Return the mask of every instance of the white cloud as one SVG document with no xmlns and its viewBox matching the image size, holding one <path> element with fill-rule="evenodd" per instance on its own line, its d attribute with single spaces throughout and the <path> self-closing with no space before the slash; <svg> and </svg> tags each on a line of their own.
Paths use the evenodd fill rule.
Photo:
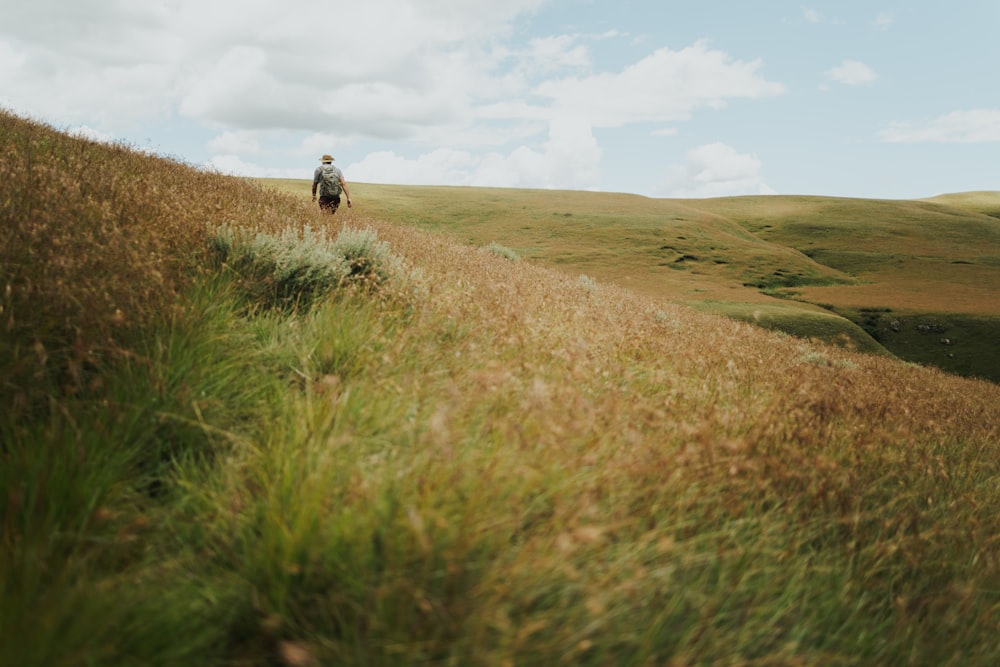
<svg viewBox="0 0 1000 667">
<path fill-rule="evenodd" d="M 693 198 L 761 194 L 773 194 L 773 190 L 764 182 L 761 174 L 762 164 L 756 155 L 740 153 L 732 147 L 720 142 L 695 147 L 687 152 L 684 164 L 668 166 L 666 177 L 659 188 L 663 196 L 685 198 Z"/>
<path fill-rule="evenodd" d="M 443 147 L 410 160 L 391 151 L 379 151 L 370 153 L 363 159 L 348 166 L 344 171 L 347 179 L 365 182 L 419 185 L 468 185 L 468 170 L 475 167 L 476 160 L 471 153 Z"/>
<path fill-rule="evenodd" d="M 210 168 L 247 175 L 270 175 L 269 168 L 260 166 L 279 155 L 272 145 L 288 140 L 280 155 L 311 162 L 316 156 L 369 142 L 382 149 L 353 164 L 362 180 L 580 188 L 599 187 L 602 152 L 593 130 L 648 122 L 663 126 L 653 134 L 667 137 L 679 132 L 674 124 L 691 118 L 700 109 L 725 107 L 730 101 L 782 95 L 786 87 L 765 78 L 761 60 L 741 60 L 699 41 L 686 48 L 644 49 L 632 43 L 626 64 L 602 70 L 591 51 L 597 41 L 624 40 L 628 35 L 615 29 L 528 37 L 517 22 L 553 0 L 374 0 L 338 4 L 335 33 L 307 0 L 287 0 L 279 13 L 267 0 L 182 0 L 141 4 L 94 0 L 35 0 L 0 5 L 0 100 L 15 110 L 56 122 L 88 127 L 91 133 L 125 135 L 139 124 L 210 129 L 214 137 L 204 144 Z"/>
<path fill-rule="evenodd" d="M 878 134 L 884 142 L 897 143 L 987 143 L 1000 142 L 1000 109 L 977 109 L 966 111 L 956 111 L 925 121 L 903 121 L 893 122 Z"/>
<path fill-rule="evenodd" d="M 181 113 L 185 115 L 220 119 L 224 117 L 242 113 L 252 100 L 256 110 L 262 105 L 284 104 L 290 100 L 274 95 L 275 83 L 267 72 L 268 54 L 263 48 L 256 46 L 235 46 L 227 50 L 192 82 L 179 105 Z"/>
<path fill-rule="evenodd" d="M 350 145 L 352 141 L 346 140 L 341 136 L 330 133 L 313 133 L 302 140 L 299 145 L 293 152 L 297 155 L 316 159 L 325 154 L 330 154 L 336 157 L 339 149 Z"/>
<path fill-rule="evenodd" d="M 840 18 L 832 17 L 832 18 L 813 8 L 803 8 L 802 13 L 802 17 L 807 23 L 816 24 L 823 24 L 844 25 L 845 21 Z"/>
<path fill-rule="evenodd" d="M 705 42 L 701 41 L 692 46 L 678 51 L 662 48 L 617 73 L 605 73 L 547 81 L 537 86 L 534 91 L 539 96 L 551 100 L 551 112 L 557 115 L 569 110 L 585 113 L 590 123 L 597 127 L 616 127 L 633 122 L 686 120 L 699 107 L 721 108 L 732 98 L 758 98 L 782 94 L 785 90 L 784 85 L 767 81 L 760 76 L 761 61 L 734 61 L 724 52 L 708 48 Z"/>
<path fill-rule="evenodd" d="M 347 134 L 359 134 L 390 139 L 406 139 L 419 134 L 423 128 L 444 125 L 462 124 L 468 118 L 470 101 L 462 89 L 448 89 L 437 86 L 425 88 L 413 88 L 391 81 L 369 81 L 352 83 L 319 95 L 316 101 L 301 100 L 306 108 L 312 107 L 317 113 L 307 118 L 306 126 L 331 125 L 342 129 Z"/>
<path fill-rule="evenodd" d="M 311 177 L 311 169 L 307 167 L 302 169 L 279 169 L 264 167 L 254 163 L 245 161 L 237 155 L 223 154 L 214 156 L 202 166 L 206 169 L 226 175 L 263 178 L 295 178 L 299 179 Z"/>
<path fill-rule="evenodd" d="M 867 65 L 859 61 L 846 59 L 839 65 L 831 69 L 827 73 L 830 79 L 836 82 L 847 85 L 855 85 L 870 84 L 874 82 L 878 77 L 875 71 Z"/>
<path fill-rule="evenodd" d="M 351 179 L 367 182 L 424 185 L 440 184 L 499 187 L 537 187 L 575 189 L 592 188 L 599 185 L 599 166 L 602 153 L 588 124 L 581 119 L 568 118 L 552 120 L 547 141 L 536 149 L 522 145 L 505 154 L 493 151 L 481 156 L 467 151 L 444 148 L 437 149 L 413 159 L 404 158 L 389 150 L 369 154 L 364 159 L 345 168 L 345 175 Z"/>
<path fill-rule="evenodd" d="M 227 131 L 209 141 L 208 146 L 209 150 L 214 153 L 229 154 L 255 154 L 260 152 L 260 145 L 258 133 L 253 131 Z"/>
<path fill-rule="evenodd" d="M 822 13 L 814 9 L 810 9 L 806 8 L 808 9 L 803 9 L 803 17 L 807 22 L 812 23 L 823 23 L 824 17 Z"/>
<path fill-rule="evenodd" d="M 145 6 L 96 0 L 78 0 L 67 6 L 56 0 L 35 0 L 30 3 L 4 3 L 0 11 L 0 82 L 6 96 L 21 108 L 60 122 L 84 121 L 99 113 L 107 124 L 176 111 L 226 128 L 273 127 L 314 128 L 366 114 L 377 135 L 385 114 L 393 121 L 414 100 L 432 100 L 447 107 L 458 91 L 489 89 L 490 45 L 507 33 L 511 19 L 542 4 L 542 0 L 512 0 L 502 3 L 478 0 L 367 0 L 363 3 L 342 3 L 336 9 L 337 30 L 333 38 L 315 3 L 287 0 L 278 13 L 264 0 L 174 1 Z M 369 81 L 394 94 L 378 95 L 376 113 L 363 105 L 354 115 L 348 94 Z"/>
<path fill-rule="evenodd" d="M 879 30 L 887 30 L 894 24 L 894 16 L 892 12 L 881 12 L 872 20 L 872 26 Z"/>
<path fill-rule="evenodd" d="M 578 43 L 578 38 L 572 35 L 556 35 L 531 40 L 529 47 L 525 54 L 526 58 L 538 69 L 542 71 L 552 71 L 567 67 L 574 68 L 581 68 L 589 66 L 591 62 L 588 51 L 584 45 Z"/>
<path fill-rule="evenodd" d="M 343 136 L 409 139 L 440 131 L 470 133 L 482 110 L 498 103 L 520 105 L 536 122 L 582 108 L 594 110 L 587 119 L 595 126 L 617 126 L 637 120 L 687 119 L 695 108 L 724 106 L 727 99 L 776 95 L 785 89 L 762 78 L 760 61 L 739 61 L 702 43 L 677 51 L 661 49 L 616 73 L 586 73 L 577 78 L 543 79 L 567 71 L 585 71 L 593 67 L 585 41 L 613 38 L 614 32 L 596 36 L 556 35 L 534 38 L 522 47 L 508 47 L 513 19 L 544 4 L 544 0 L 370 0 L 338 6 L 336 39 L 331 39 L 326 20 L 301 20 L 316 11 L 306 0 L 289 0 L 278 15 L 265 0 L 174 1 L 169 5 L 137 6 L 93 0 L 73 3 L 68 10 L 55 0 L 37 0 L 0 11 L 0 51 L 3 94 L 28 110 L 60 122 L 88 122 L 95 117 L 105 126 L 177 114 L 223 130 L 276 129 L 311 131 L 331 126 Z"/>
<path fill-rule="evenodd" d="M 114 4 L 93 0 L 67 4 L 53 0 L 36 0 L 30 3 L 1 3 L 0 10 L 0 83 L 15 109 L 59 123 L 91 123 L 109 127 L 127 125 L 144 120 L 160 118 L 168 112 L 174 99 L 174 71 L 165 55 L 174 51 L 167 42 L 181 43 L 181 36 L 163 32 L 151 17 L 152 11 L 138 5 Z"/>
<path fill-rule="evenodd" d="M 597 186 L 599 179 L 599 168 L 602 152 L 592 132 L 591 126 L 582 118 L 568 117 L 561 117 L 553 120 L 550 127 L 549 138 L 544 147 L 544 165 L 547 172 L 544 178 L 538 181 L 546 187 L 559 188 L 580 188 Z"/>
</svg>

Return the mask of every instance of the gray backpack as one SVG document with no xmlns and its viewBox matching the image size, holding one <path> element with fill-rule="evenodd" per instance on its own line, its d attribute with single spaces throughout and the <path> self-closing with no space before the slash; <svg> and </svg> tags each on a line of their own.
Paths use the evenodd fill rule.
<svg viewBox="0 0 1000 667">
<path fill-rule="evenodd" d="M 340 180 L 341 176 L 338 168 L 332 165 L 322 165 L 321 170 L 322 170 L 320 182 L 320 196 L 338 196 L 342 193 L 342 188 Z"/>
</svg>

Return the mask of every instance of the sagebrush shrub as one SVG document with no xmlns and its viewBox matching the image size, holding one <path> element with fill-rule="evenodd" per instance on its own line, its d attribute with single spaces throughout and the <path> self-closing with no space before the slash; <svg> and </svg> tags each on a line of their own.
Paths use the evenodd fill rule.
<svg viewBox="0 0 1000 667">
<path fill-rule="evenodd" d="M 374 231 L 369 228 L 363 230 L 345 229 L 331 240 L 325 229 L 306 226 L 300 231 L 288 228 L 276 233 L 252 232 L 225 225 L 210 233 L 209 244 L 219 260 L 238 273 L 245 292 L 255 301 L 269 307 L 292 307 L 307 308 L 317 299 L 337 288 L 350 284 L 360 284 L 367 287 L 382 284 L 398 273 L 399 260 L 390 253 L 388 244 L 378 239 Z"/>
<path fill-rule="evenodd" d="M 398 272 L 400 261 L 390 253 L 388 243 L 379 240 L 374 230 L 370 226 L 360 230 L 347 228 L 341 231 L 333 245 L 333 252 L 342 257 L 348 268 L 348 280 L 370 283 L 377 285 L 385 282 Z"/>
<path fill-rule="evenodd" d="M 484 248 L 489 252 L 498 256 L 503 257 L 512 261 L 518 261 L 521 259 L 519 254 L 516 251 L 496 242 L 492 242 Z"/>
</svg>

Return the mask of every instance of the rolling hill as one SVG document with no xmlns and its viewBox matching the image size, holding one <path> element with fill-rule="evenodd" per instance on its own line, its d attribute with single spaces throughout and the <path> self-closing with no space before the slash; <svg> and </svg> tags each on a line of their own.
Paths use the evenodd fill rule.
<svg viewBox="0 0 1000 667">
<path fill-rule="evenodd" d="M 916 201 L 876 200 L 805 196 L 773 196 L 686 200 L 653 199 L 627 194 L 478 188 L 358 184 L 353 185 L 361 212 L 447 234 L 469 245 L 498 244 L 533 262 L 617 284 L 651 297 L 688 305 L 797 335 L 835 341 L 861 351 L 892 354 L 909 361 L 935 365 L 948 371 L 1000 381 L 1000 192 L 963 193 Z M 299 195 L 308 194 L 308 182 L 270 179 L 266 184 Z"/>
</svg>

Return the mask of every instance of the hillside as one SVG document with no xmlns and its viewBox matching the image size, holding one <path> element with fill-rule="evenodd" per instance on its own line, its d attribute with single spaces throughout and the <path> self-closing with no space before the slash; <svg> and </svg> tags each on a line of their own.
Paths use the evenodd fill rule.
<svg viewBox="0 0 1000 667">
<path fill-rule="evenodd" d="M 935 365 L 951 372 L 1000 381 L 1000 298 L 1000 220 L 987 214 L 1000 209 L 1000 192 L 944 196 L 931 201 L 894 201 L 801 196 L 739 197 L 691 200 L 660 200 L 622 194 L 435 187 L 378 186 L 357 184 L 360 206 L 373 215 L 447 233 L 465 243 L 482 246 L 495 242 L 536 263 L 592 276 L 668 302 L 678 302 L 800 336 L 817 337 L 871 353 L 888 352 L 907 360 Z M 309 193 L 307 182 L 271 180 L 267 184 L 294 194 Z"/>
<path fill-rule="evenodd" d="M 438 232 L 430 206 L 409 223 L 374 214 L 376 188 L 357 187 L 355 208 L 325 218 L 301 197 L 59 133 L 45 126 L 0 113 L 0 279 L 4 334 L 0 344 L 0 665 L 382 665 L 883 664 L 992 666 L 1000 660 L 996 637 L 1000 591 L 1000 386 L 770 331 L 579 273 L 459 241 L 443 208 Z M 712 250 L 698 220 L 719 220 L 732 247 L 830 279 L 827 270 L 759 238 L 724 215 L 677 205 L 687 238 Z M 662 268 L 662 277 L 724 294 L 744 269 L 712 263 L 721 276 Z M 540 220 L 528 229 L 535 244 L 568 247 L 569 230 L 546 231 Z M 576 218 L 567 201 L 552 198 L 549 217 Z M 764 304 L 765 294 L 732 286 Z M 634 264 L 636 284 L 650 276 Z"/>
<path fill-rule="evenodd" d="M 929 198 L 925 201 L 938 203 L 956 208 L 966 209 L 1000 219 L 1000 202 L 996 191 L 971 192 L 946 194 Z"/>
</svg>

